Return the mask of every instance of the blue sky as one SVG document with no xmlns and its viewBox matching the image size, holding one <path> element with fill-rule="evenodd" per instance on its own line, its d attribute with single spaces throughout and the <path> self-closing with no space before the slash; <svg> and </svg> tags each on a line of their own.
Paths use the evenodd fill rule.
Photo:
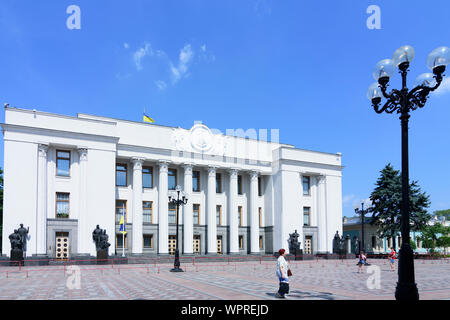
<svg viewBox="0 0 450 320">
<path fill-rule="evenodd" d="M 76 116 L 77 112 L 140 121 L 144 107 L 158 124 L 190 128 L 197 120 L 224 132 L 229 128 L 280 129 L 280 141 L 301 148 L 343 154 L 343 215 L 352 216 L 354 202 L 369 197 L 380 171 L 389 161 L 399 170 L 401 161 L 400 146 L 400 121 L 396 115 L 377 115 L 366 98 L 367 87 L 373 82 L 372 71 L 377 61 L 390 57 L 398 47 L 408 44 L 415 48 L 416 56 L 410 68 L 409 85 L 420 73 L 429 72 L 425 64 L 428 53 L 440 46 L 450 46 L 450 3 L 446 1 L 384 1 L 342 0 L 338 1 L 242 0 L 219 1 L 213 0 L 114 0 L 66 0 L 43 1 L 1 0 L 0 8 L 0 103 L 8 102 L 11 106 Z M 431 197 L 431 211 L 450 208 L 450 179 L 449 160 L 450 81 L 446 81 L 438 94 L 432 94 L 425 108 L 413 112 L 410 124 L 410 175 Z M 65 24 L 69 16 L 65 11 L 69 5 L 77 5 L 81 10 L 81 30 L 69 30 Z M 381 10 L 381 30 L 369 30 L 366 25 L 368 5 L 378 5 Z M 3 143 L 0 144 L 0 163 L 3 167 Z M 391 85 L 399 86 L 399 78 L 397 74 Z M 4 123 L 4 111 L 0 119 Z"/>
</svg>

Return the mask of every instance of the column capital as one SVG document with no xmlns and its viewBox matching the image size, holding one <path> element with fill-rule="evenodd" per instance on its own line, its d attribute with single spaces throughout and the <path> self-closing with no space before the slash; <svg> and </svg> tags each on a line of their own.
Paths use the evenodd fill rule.
<svg viewBox="0 0 450 320">
<path fill-rule="evenodd" d="M 81 147 L 77 149 L 80 157 L 80 161 L 87 161 L 88 151 L 88 149 L 83 147 Z"/>
<path fill-rule="evenodd" d="M 39 156 L 42 157 L 47 157 L 48 150 L 49 146 L 46 144 L 38 144 L 38 148 Z"/>
<path fill-rule="evenodd" d="M 216 173 L 217 167 L 215 166 L 208 166 L 207 171 L 208 169 L 208 176 L 210 176 L 214 175 L 214 178 Z"/>
<path fill-rule="evenodd" d="M 319 184 L 321 184 L 325 182 L 326 176 L 327 175 L 317 175 L 316 178 Z"/>
<path fill-rule="evenodd" d="M 237 178 L 237 177 L 239 170 L 240 169 L 235 168 L 231 168 L 227 170 L 230 175 L 231 178 Z"/>
<path fill-rule="evenodd" d="M 192 175 L 193 164 L 191 163 L 185 163 L 182 165 L 184 169 L 184 174 L 187 175 Z"/>
<path fill-rule="evenodd" d="M 259 176 L 260 172 L 256 170 L 253 170 L 249 171 L 249 173 L 251 180 L 257 179 Z"/>
<path fill-rule="evenodd" d="M 133 164 L 133 169 L 136 170 L 142 170 L 142 165 L 145 159 L 143 158 L 138 157 L 134 157 L 130 159 Z"/>
<path fill-rule="evenodd" d="M 158 162 L 160 170 L 160 172 L 164 172 L 167 173 L 168 171 L 168 169 L 169 161 L 165 160 L 159 160 Z"/>
</svg>

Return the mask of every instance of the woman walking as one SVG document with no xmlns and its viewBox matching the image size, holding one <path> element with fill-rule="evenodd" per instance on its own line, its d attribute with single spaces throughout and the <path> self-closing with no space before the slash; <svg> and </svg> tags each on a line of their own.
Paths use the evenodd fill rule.
<svg viewBox="0 0 450 320">
<path fill-rule="evenodd" d="M 279 289 L 275 296 L 278 298 L 285 298 L 285 294 L 289 294 L 289 289 L 288 274 L 289 268 L 288 264 L 285 259 L 285 255 L 286 255 L 285 249 L 280 249 L 278 253 L 279 253 L 279 257 L 277 261 L 277 264 L 276 273 L 279 280 Z"/>
<path fill-rule="evenodd" d="M 364 272 L 364 266 L 366 263 L 366 256 L 364 251 L 362 249 L 359 256 L 358 269 L 358 273 L 360 273 L 360 270 L 363 274 Z"/>
</svg>

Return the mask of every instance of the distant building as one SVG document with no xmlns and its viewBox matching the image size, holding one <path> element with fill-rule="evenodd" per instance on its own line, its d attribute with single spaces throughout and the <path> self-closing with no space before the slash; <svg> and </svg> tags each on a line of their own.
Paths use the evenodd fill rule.
<svg viewBox="0 0 450 320">
<path fill-rule="evenodd" d="M 381 238 L 377 235 L 376 226 L 371 225 L 372 219 L 371 217 L 365 217 L 364 230 L 364 245 L 366 253 L 388 253 L 393 245 L 393 241 L 392 237 L 386 238 Z M 343 234 L 345 238 L 349 234 L 352 244 L 352 253 L 355 253 L 355 239 L 361 240 L 362 226 L 361 217 L 358 216 L 354 217 L 343 217 Z M 417 247 L 414 251 L 417 253 L 428 253 L 427 249 L 422 247 L 422 243 L 419 239 L 421 232 L 410 231 L 410 239 L 413 240 Z M 439 218 L 435 216 L 430 220 L 429 225 L 432 225 L 438 222 L 446 226 L 449 226 L 449 221 L 446 221 L 444 216 Z M 401 233 L 396 236 L 395 249 L 398 252 L 401 247 L 402 240 Z M 442 248 L 437 248 L 436 251 L 446 251 Z"/>
</svg>

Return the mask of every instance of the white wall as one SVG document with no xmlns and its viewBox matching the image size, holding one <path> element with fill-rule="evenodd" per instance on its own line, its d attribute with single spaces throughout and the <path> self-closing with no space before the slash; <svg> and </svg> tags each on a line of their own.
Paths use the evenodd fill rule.
<svg viewBox="0 0 450 320">
<path fill-rule="evenodd" d="M 27 244 L 27 257 L 36 254 L 36 239 L 37 195 L 37 173 L 38 153 L 37 144 L 13 141 L 8 141 L 5 134 L 4 149 L 4 188 L 3 221 L 2 252 L 9 256 L 11 248 L 10 246 L 9 235 L 19 228 L 22 222 L 25 228 L 29 227 L 29 238 Z"/>
</svg>

